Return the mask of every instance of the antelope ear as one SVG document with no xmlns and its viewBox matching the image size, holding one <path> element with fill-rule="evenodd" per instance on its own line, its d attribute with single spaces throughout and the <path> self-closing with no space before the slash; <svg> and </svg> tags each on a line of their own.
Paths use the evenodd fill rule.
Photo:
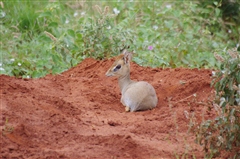
<svg viewBox="0 0 240 159">
<path fill-rule="evenodd" d="M 131 63 L 130 62 L 132 58 L 132 52 L 128 52 L 127 50 L 123 50 L 122 54 L 124 55 L 124 60 L 125 64 Z"/>
</svg>

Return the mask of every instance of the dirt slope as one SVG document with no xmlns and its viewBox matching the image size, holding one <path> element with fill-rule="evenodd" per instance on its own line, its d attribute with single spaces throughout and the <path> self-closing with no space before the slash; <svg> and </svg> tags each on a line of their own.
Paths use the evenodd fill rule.
<svg viewBox="0 0 240 159">
<path fill-rule="evenodd" d="M 148 159 L 161 158 L 174 158 L 174 154 L 181 155 L 185 153 L 190 156 L 193 155 L 198 158 L 203 158 L 203 154 L 202 147 L 194 143 L 194 135 L 188 132 L 189 120 L 187 114 L 195 113 L 196 122 L 200 122 L 204 116 L 206 118 L 212 118 L 214 113 L 208 111 L 204 105 L 208 100 L 212 93 L 210 86 L 211 78 L 211 70 L 186 69 L 182 68 L 176 69 L 159 69 L 145 68 L 133 63 L 131 66 L 131 78 L 137 80 L 145 80 L 152 84 L 156 90 L 159 100 L 157 108 L 152 110 L 132 113 L 126 113 L 120 102 L 120 91 L 117 84 L 117 79 L 106 77 L 105 73 L 114 60 L 104 61 L 97 61 L 93 59 L 86 59 L 79 65 L 59 75 L 49 75 L 40 79 L 18 79 L 0 74 L 1 83 L 0 87 L 1 91 L 1 105 L 0 109 L 1 117 L 0 123 L 1 131 L 1 154 L 2 158 L 72 158 L 137 158 Z M 7 126 L 8 129 L 15 128 L 12 132 L 3 129 Z"/>
</svg>

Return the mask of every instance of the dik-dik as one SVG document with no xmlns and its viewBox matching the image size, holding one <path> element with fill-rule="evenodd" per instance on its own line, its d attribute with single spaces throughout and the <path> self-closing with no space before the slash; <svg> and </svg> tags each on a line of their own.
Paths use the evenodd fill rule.
<svg viewBox="0 0 240 159">
<path fill-rule="evenodd" d="M 144 81 L 134 81 L 130 79 L 130 63 L 132 55 L 132 52 L 128 52 L 127 50 L 124 50 L 123 53 L 116 57 L 116 60 L 106 73 L 106 76 L 116 76 L 118 79 L 118 83 L 121 90 L 121 94 L 122 94 L 121 98 L 121 102 L 125 107 L 125 111 L 130 111 L 132 112 L 140 110 L 146 110 L 150 109 L 155 108 L 158 102 L 158 99 L 155 90 L 152 85 Z"/>
</svg>

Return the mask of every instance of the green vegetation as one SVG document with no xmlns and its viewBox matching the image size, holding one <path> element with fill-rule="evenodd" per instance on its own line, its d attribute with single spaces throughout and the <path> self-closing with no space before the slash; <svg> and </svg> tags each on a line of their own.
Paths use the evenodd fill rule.
<svg viewBox="0 0 240 159">
<path fill-rule="evenodd" d="M 62 72 L 77 64 L 87 57 L 93 57 L 99 59 L 107 58 L 117 54 L 125 47 L 130 46 L 130 50 L 134 50 L 136 53 L 133 60 L 143 66 L 162 67 L 214 68 L 219 65 L 214 58 L 213 52 L 225 50 L 236 46 L 239 41 L 239 36 L 240 31 L 238 21 L 234 21 L 234 18 L 227 21 L 223 20 L 222 2 L 215 1 L 206 3 L 194 1 L 194 2 L 189 1 L 185 2 L 180 1 L 144 2 L 139 1 L 111 2 L 107 1 L 97 2 L 93 1 L 81 2 L 55 1 L 57 2 L 41 1 L 22 1 L 18 0 L 12 1 L 4 0 L 1 4 L 0 8 L 1 30 L 1 73 L 14 76 L 38 78 L 50 73 L 54 74 Z M 235 17 L 231 15 L 223 18 L 230 17 Z"/>
<path fill-rule="evenodd" d="M 213 120 L 209 120 L 202 122 L 197 131 L 197 141 L 204 146 L 207 158 L 211 158 L 217 156 L 222 150 L 230 151 L 234 154 L 234 158 L 240 157 L 239 151 L 240 143 L 240 55 L 236 48 L 228 51 L 225 58 L 215 53 L 215 57 L 221 64 L 220 70 L 215 73 L 213 82 L 212 83 L 216 90 L 216 98 L 214 103 L 213 101 L 213 106 L 216 111 L 219 115 Z"/>
<path fill-rule="evenodd" d="M 2 135 L 5 135 L 13 132 L 14 131 L 14 127 L 11 125 L 9 125 L 9 121 L 7 117 L 4 125 L 4 126 L 2 130 Z"/>
</svg>

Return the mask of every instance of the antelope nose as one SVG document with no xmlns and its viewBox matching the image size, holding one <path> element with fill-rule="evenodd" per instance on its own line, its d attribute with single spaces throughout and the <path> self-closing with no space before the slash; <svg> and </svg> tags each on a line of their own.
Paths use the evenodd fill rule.
<svg viewBox="0 0 240 159">
<path fill-rule="evenodd" d="M 108 70 L 105 75 L 108 77 L 112 76 L 112 75 Z"/>
</svg>

